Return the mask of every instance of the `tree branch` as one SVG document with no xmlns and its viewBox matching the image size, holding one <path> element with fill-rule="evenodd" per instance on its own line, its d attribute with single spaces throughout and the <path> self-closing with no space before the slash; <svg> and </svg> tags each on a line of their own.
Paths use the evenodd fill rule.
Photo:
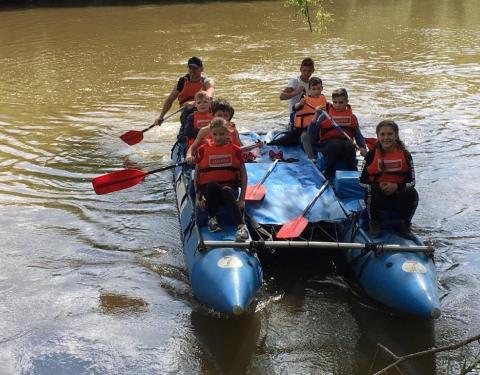
<svg viewBox="0 0 480 375">
<path fill-rule="evenodd" d="M 475 341 L 480 341 L 480 335 L 476 335 L 465 340 L 449 345 L 437 348 L 436 347 L 426 350 L 409 354 L 402 356 L 397 356 L 387 348 L 380 344 L 377 344 L 378 347 L 385 351 L 392 356 L 396 360 L 392 363 L 384 368 L 374 373 L 373 375 L 378 375 L 385 374 L 390 368 L 397 367 L 400 363 L 413 358 L 419 357 L 424 355 L 433 354 L 440 352 L 453 350 L 467 345 Z M 473 362 L 475 366 L 480 360 L 480 358 Z M 376 357 L 377 352 L 374 356 Z"/>
</svg>

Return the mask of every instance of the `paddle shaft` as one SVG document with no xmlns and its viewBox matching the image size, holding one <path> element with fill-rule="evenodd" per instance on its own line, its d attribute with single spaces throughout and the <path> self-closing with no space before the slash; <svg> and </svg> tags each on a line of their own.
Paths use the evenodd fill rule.
<svg viewBox="0 0 480 375">
<path fill-rule="evenodd" d="M 187 163 L 184 161 L 181 162 L 176 162 L 178 163 L 168 165 L 154 170 L 149 171 L 145 173 L 145 176 L 148 175 L 166 170 L 175 168 L 183 165 Z"/>
<path fill-rule="evenodd" d="M 258 183 L 255 185 L 262 185 L 263 183 L 271 173 L 277 164 L 280 160 L 281 159 L 276 159 L 272 165 L 269 168 Z"/>
<path fill-rule="evenodd" d="M 322 249 L 351 249 L 366 250 L 371 248 L 391 252 L 424 252 L 434 250 L 433 246 L 423 246 L 419 245 L 411 246 L 405 246 L 393 244 L 371 243 L 354 243 L 332 242 L 310 241 L 253 241 L 245 242 L 223 241 L 203 241 L 206 248 L 227 248 L 231 247 L 236 248 L 246 248 L 265 247 L 278 249 L 281 248 L 299 248 Z"/>
<path fill-rule="evenodd" d="M 161 123 L 168 119 L 174 115 L 180 112 L 183 108 L 184 107 L 180 107 L 180 108 L 173 112 L 169 114 L 165 117 L 163 118 Z M 151 129 L 152 128 L 158 124 L 154 123 L 153 124 L 146 128 L 142 130 L 142 134 L 143 133 Z M 160 125 L 159 123 L 158 125 Z"/>
<path fill-rule="evenodd" d="M 302 216 L 304 217 L 310 210 L 321 195 L 328 186 L 329 182 L 330 181 L 326 180 L 314 197 L 304 210 L 301 215 Z"/>
</svg>

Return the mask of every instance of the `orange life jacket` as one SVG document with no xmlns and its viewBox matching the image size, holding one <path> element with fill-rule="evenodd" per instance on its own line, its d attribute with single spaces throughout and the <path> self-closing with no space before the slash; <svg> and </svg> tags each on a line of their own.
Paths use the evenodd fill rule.
<svg viewBox="0 0 480 375">
<path fill-rule="evenodd" d="M 186 102 L 194 99 L 195 94 L 199 91 L 206 89 L 203 76 L 199 81 L 192 82 L 189 75 L 184 75 L 184 84 L 182 89 L 178 96 L 179 105 L 182 106 Z"/>
<path fill-rule="evenodd" d="M 393 151 L 385 152 L 383 156 L 385 169 L 382 173 L 380 166 L 382 156 L 379 150 L 375 148 L 375 154 L 372 163 L 366 168 L 371 182 L 390 182 L 400 184 L 404 182 L 410 172 L 410 168 L 404 151 L 397 149 Z"/>
<path fill-rule="evenodd" d="M 231 143 L 239 147 L 241 146 L 238 141 L 237 136 L 236 138 L 236 133 L 238 133 L 235 123 L 231 122 L 230 121 L 227 125 L 228 130 Z"/>
<path fill-rule="evenodd" d="M 239 148 L 231 143 L 228 143 L 222 146 L 210 145 L 203 145 L 203 154 L 202 159 L 198 162 L 199 172 L 197 176 L 197 185 L 203 185 L 213 181 L 225 185 L 240 186 L 240 168 L 242 161 L 237 156 L 239 153 Z"/>
<path fill-rule="evenodd" d="M 302 108 L 295 112 L 294 125 L 295 128 L 307 128 L 315 114 L 315 110 L 308 106 L 309 105 L 315 108 L 319 107 L 325 107 L 327 102 L 326 98 L 323 94 L 319 97 L 314 97 L 306 96 L 303 98 L 306 103 Z"/>
<path fill-rule="evenodd" d="M 213 114 L 209 112 L 207 113 L 200 113 L 197 111 L 193 113 L 193 125 L 195 130 L 199 130 L 204 127 L 208 125 L 213 118 Z"/>
<path fill-rule="evenodd" d="M 329 115 L 335 123 L 339 126 L 353 139 L 355 135 L 355 129 L 359 126 L 352 112 L 350 105 L 348 105 L 344 111 L 336 111 L 331 103 L 330 105 L 327 105 L 327 111 Z M 331 121 L 327 117 L 320 123 L 319 130 L 320 134 L 319 135 L 320 142 L 322 143 L 326 140 L 332 138 L 339 138 L 344 139 L 345 137 L 341 131 L 335 127 Z"/>
<path fill-rule="evenodd" d="M 193 115 L 193 125 L 194 129 L 198 131 L 199 130 L 204 127 L 209 125 L 210 122 L 213 118 L 213 114 L 209 113 L 204 113 L 194 112 Z M 187 140 L 187 149 L 186 147 L 187 151 L 193 143 L 194 143 L 195 139 L 189 138 Z"/>
</svg>

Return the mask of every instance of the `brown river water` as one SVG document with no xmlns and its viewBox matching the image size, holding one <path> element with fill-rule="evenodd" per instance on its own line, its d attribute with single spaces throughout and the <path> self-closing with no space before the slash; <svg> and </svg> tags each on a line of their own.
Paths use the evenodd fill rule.
<svg viewBox="0 0 480 375">
<path fill-rule="evenodd" d="M 480 3 L 476 0 L 420 0 L 416 1 L 336 0 L 328 6 L 337 18 L 325 33 L 312 33 L 280 2 L 209 2 L 108 6 L 0 8 L 0 374 L 367 374 L 377 343 L 383 344 L 399 355 L 446 344 L 480 333 L 480 243 L 478 229 L 480 221 L 480 142 Z M 177 118 L 145 134 L 144 141 L 130 148 L 117 137 L 129 129 L 143 129 L 152 123 L 178 77 L 185 72 L 185 61 L 194 54 L 204 59 L 206 73 L 215 79 L 218 94 L 229 99 L 236 109 L 235 120 L 241 130 L 268 130 L 286 125 L 287 105 L 277 99 L 288 78 L 297 75 L 301 58 L 312 56 L 328 96 L 334 88 L 346 87 L 364 134 L 371 137 L 380 118 L 393 118 L 401 125 L 401 135 L 415 158 L 420 204 L 413 222 L 416 232 L 435 243 L 443 315 L 433 323 L 397 316 L 373 306 L 358 294 L 319 257 L 291 257 L 276 274 L 267 276 L 254 314 L 238 320 L 220 318 L 208 313 L 192 296 L 184 264 L 175 199 L 169 172 L 152 176 L 134 188 L 101 197 L 94 194 L 89 181 L 95 176 L 127 167 L 151 169 L 167 163 L 178 126 Z M 427 357 L 411 363 L 406 374 L 446 374 L 448 368 L 457 369 L 466 351 Z"/>
</svg>

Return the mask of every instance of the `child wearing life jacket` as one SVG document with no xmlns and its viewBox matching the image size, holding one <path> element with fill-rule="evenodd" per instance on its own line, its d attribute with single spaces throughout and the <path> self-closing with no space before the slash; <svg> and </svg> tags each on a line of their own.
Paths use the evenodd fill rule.
<svg viewBox="0 0 480 375">
<path fill-rule="evenodd" d="M 394 210 L 400 214 L 402 221 L 400 229 L 403 234 L 411 234 L 411 220 L 418 204 L 418 194 L 415 188 L 415 176 L 413 162 L 411 155 L 406 149 L 404 143 L 399 139 L 399 127 L 394 121 L 384 120 L 376 126 L 377 142 L 374 148 L 365 155 L 360 177 L 360 184 L 366 188 L 365 201 L 369 217 L 369 231 L 374 236 L 378 236 L 381 231 L 379 220 L 379 211 L 383 209 Z"/>
<path fill-rule="evenodd" d="M 316 111 L 316 108 L 325 109 L 327 102 L 326 97 L 322 94 L 323 88 L 323 84 L 321 79 L 317 77 L 310 77 L 309 82 L 308 95 L 303 96 L 293 107 L 294 113 L 293 131 L 297 133 L 297 139 L 301 139 L 302 143 L 310 143 L 305 141 L 309 140 L 308 136 L 307 129 L 315 115 Z"/>
<path fill-rule="evenodd" d="M 206 91 L 200 91 L 195 94 L 195 103 L 196 111 L 192 113 L 187 117 L 185 129 L 184 133 L 186 137 L 187 141 L 186 148 L 187 150 L 194 142 L 201 128 L 208 127 L 210 122 L 214 117 L 210 110 L 211 104 L 210 98 Z"/>
<path fill-rule="evenodd" d="M 213 116 L 225 119 L 230 141 L 234 144 L 240 147 L 242 146 L 238 131 L 235 125 L 231 120 L 234 114 L 234 109 L 229 102 L 223 99 L 217 99 L 212 104 L 212 108 Z M 200 146 L 205 143 L 212 143 L 211 132 L 210 127 L 205 127 L 200 129 L 195 140 L 187 151 L 186 157 L 186 161 L 191 164 L 194 162 L 194 157 L 195 153 Z"/>
<path fill-rule="evenodd" d="M 334 90 L 332 96 L 332 103 L 327 103 L 326 111 L 328 116 L 323 112 L 322 108 L 318 108 L 308 128 L 308 136 L 303 137 L 302 142 L 305 151 L 310 159 L 315 160 L 312 145 L 318 145 L 322 153 L 326 160 L 326 166 L 324 174 L 327 179 L 331 178 L 334 174 L 336 169 L 336 164 L 340 161 L 344 162 L 346 170 L 357 170 L 356 163 L 356 154 L 355 145 L 345 136 L 345 132 L 352 140 L 354 139 L 359 148 L 362 155 L 366 155 L 365 141 L 359 127 L 358 119 L 352 112 L 351 106 L 348 103 L 348 94 L 345 88 Z M 339 126 L 343 132 L 338 128 Z"/>
<path fill-rule="evenodd" d="M 244 241 L 250 238 L 240 210 L 244 208 L 247 182 L 247 174 L 243 161 L 241 149 L 230 141 L 229 131 L 227 127 L 227 123 L 223 118 L 217 117 L 210 122 L 210 131 L 213 143 L 203 145 L 197 150 L 195 160 L 196 164 L 195 175 L 196 207 L 208 210 L 208 228 L 212 233 L 223 230 L 218 222 L 216 215 L 220 205 L 228 208 L 237 227 L 236 241 Z M 237 202 L 238 187 L 240 187 L 240 194 Z"/>
</svg>

